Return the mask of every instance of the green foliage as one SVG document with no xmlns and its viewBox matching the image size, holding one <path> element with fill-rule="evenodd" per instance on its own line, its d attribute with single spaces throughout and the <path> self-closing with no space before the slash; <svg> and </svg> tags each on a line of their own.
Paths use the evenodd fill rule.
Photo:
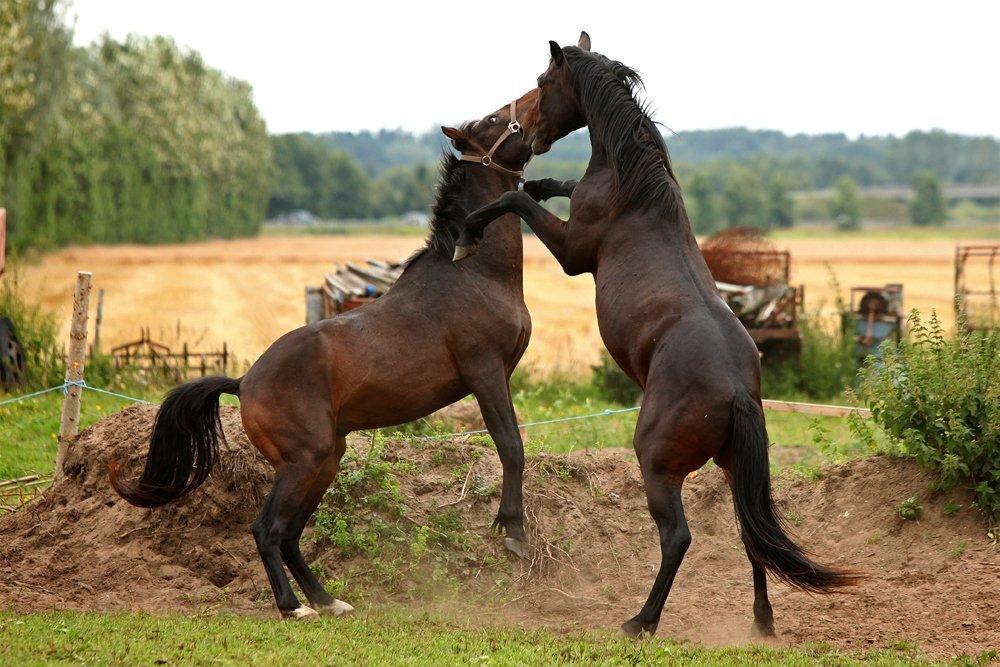
<svg viewBox="0 0 1000 667">
<path fill-rule="evenodd" d="M 703 174 L 694 174 L 688 182 L 685 191 L 685 200 L 689 207 L 689 216 L 694 232 L 698 234 L 710 234 L 716 230 L 720 222 L 715 200 L 714 189 L 710 180 Z"/>
<path fill-rule="evenodd" d="M 766 215 L 769 226 L 780 228 L 792 227 L 794 223 L 794 204 L 783 178 L 779 175 L 775 175 L 768 182 L 767 188 Z"/>
<path fill-rule="evenodd" d="M 844 176 L 837 180 L 834 196 L 830 200 L 828 205 L 829 215 L 836 223 L 838 229 L 846 230 L 859 228 L 861 217 L 861 208 L 855 181 L 849 176 Z"/>
<path fill-rule="evenodd" d="M 922 171 L 915 174 L 912 181 L 914 193 L 914 198 L 910 204 L 910 218 L 914 225 L 922 226 L 942 224 L 947 219 L 946 205 L 937 176 L 932 171 Z"/>
<path fill-rule="evenodd" d="M 760 177 L 751 169 L 744 167 L 736 167 L 727 181 L 723 193 L 723 213 L 729 227 L 757 227 L 767 229 L 770 225 Z"/>
<path fill-rule="evenodd" d="M 13 82 L 0 87 L 0 197 L 8 210 L 11 246 L 15 248 L 47 247 L 84 242 L 156 242 L 255 234 L 262 218 L 271 176 L 270 147 L 263 122 L 253 104 L 250 87 L 206 66 L 198 54 L 180 49 L 170 39 L 131 37 L 121 44 L 107 37 L 89 48 L 73 48 L 71 32 L 64 21 L 61 3 L 52 1 L 16 3 L 13 28 L 4 28 L 17 37 L 0 48 L 0 68 L 10 69 L 11 53 L 16 60 Z"/>
<path fill-rule="evenodd" d="M 884 429 L 897 453 L 911 457 L 938 472 L 938 487 L 945 491 L 960 483 L 968 483 L 974 490 L 977 504 L 991 520 L 1000 519 L 1000 336 L 995 332 L 968 332 L 960 325 L 954 339 L 947 339 L 935 313 L 926 325 L 915 311 L 909 318 L 909 337 L 897 344 L 884 346 L 881 360 L 869 358 L 864 367 L 861 392 L 872 411 L 876 423 Z"/>
<path fill-rule="evenodd" d="M 904 520 L 917 520 L 922 512 L 922 508 L 918 496 L 914 495 L 904 500 L 897 506 L 897 515 Z"/>
<path fill-rule="evenodd" d="M 608 400 L 618 404 L 627 406 L 637 404 L 642 392 L 641 388 L 621 370 L 617 363 L 606 350 L 601 350 L 600 363 L 592 367 L 592 380 L 598 391 L 599 395 Z"/>
<path fill-rule="evenodd" d="M 380 442 L 373 438 L 369 451 L 363 456 L 355 449 L 349 448 L 342 460 L 340 472 L 315 513 L 315 531 L 348 555 L 361 552 L 370 557 L 376 555 L 382 538 L 397 536 L 401 533 L 396 523 L 406 513 L 395 469 L 395 463 L 386 459 Z"/>
<path fill-rule="evenodd" d="M 821 314 L 821 307 L 811 312 L 801 314 L 798 320 L 799 329 L 802 336 L 802 348 L 799 357 L 771 360 L 765 355 L 762 365 L 762 392 L 765 397 L 775 399 L 791 399 L 804 396 L 814 400 L 827 400 L 842 395 L 851 385 L 857 370 L 853 341 L 843 335 L 842 331 Z"/>
</svg>

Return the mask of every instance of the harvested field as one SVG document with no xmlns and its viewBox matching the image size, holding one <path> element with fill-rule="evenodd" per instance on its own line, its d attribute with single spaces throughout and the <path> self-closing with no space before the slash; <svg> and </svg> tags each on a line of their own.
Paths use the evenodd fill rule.
<svg viewBox="0 0 1000 667">
<path fill-rule="evenodd" d="M 182 339 L 206 349 L 218 347 L 224 339 L 240 360 L 252 361 L 278 336 L 304 322 L 304 286 L 317 284 L 334 263 L 377 257 L 396 259 L 409 255 L 422 241 L 408 236 L 293 236 L 158 246 L 95 246 L 67 249 L 44 256 L 39 263 L 21 265 L 20 273 L 30 295 L 57 312 L 67 328 L 75 270 L 93 270 L 96 288 L 106 289 L 105 320 L 102 337 L 111 346 L 136 338 L 141 326 L 150 326 L 153 338 L 170 344 Z M 824 303 L 829 314 L 836 303 L 827 266 L 833 269 L 843 289 L 853 285 L 904 282 L 906 309 L 915 307 L 927 314 L 934 307 L 947 327 L 953 323 L 952 296 L 954 240 L 943 238 L 777 238 L 776 246 L 792 251 L 792 283 L 805 285 L 807 311 Z M 525 237 L 525 293 L 535 328 L 524 364 L 539 370 L 585 371 L 602 347 L 593 311 L 594 288 L 591 276 L 567 277 L 537 239 Z"/>
<path fill-rule="evenodd" d="M 405 511 L 396 516 L 384 508 L 364 511 L 365 522 L 393 525 L 413 542 L 377 544 L 380 557 L 344 554 L 313 526 L 304 541 L 306 556 L 332 579 L 347 583 L 342 596 L 360 607 L 389 603 L 475 616 L 483 622 L 562 630 L 615 627 L 640 607 L 658 561 L 655 532 L 647 511 L 634 455 L 625 449 L 530 457 L 526 474 L 526 501 L 534 555 L 530 561 L 511 561 L 488 529 L 496 508 L 499 465 L 494 453 L 478 441 L 387 441 L 382 459 L 394 472 Z M 142 459 L 155 408 L 137 405 L 86 429 L 70 452 L 68 476 L 27 509 L 0 519 L 0 607 L 22 611 L 52 609 L 208 612 L 222 610 L 274 617 L 266 581 L 248 529 L 268 485 L 270 469 L 243 436 L 236 409 L 222 410 L 227 441 L 210 481 L 180 504 L 154 511 L 135 509 L 113 495 L 106 481 L 106 461 L 118 458 L 133 474 Z M 853 593 L 830 596 L 805 595 L 777 582 L 771 586 L 780 646 L 822 641 L 853 652 L 911 640 L 930 658 L 1000 647 L 999 557 L 966 493 L 932 494 L 930 476 L 910 462 L 876 457 L 826 469 L 816 482 L 790 476 L 778 479 L 776 495 L 803 543 L 832 563 L 864 570 L 870 578 Z M 752 595 L 750 574 L 734 523 L 730 496 L 719 470 L 710 467 L 686 483 L 684 499 L 694 540 L 664 613 L 659 633 L 710 646 L 748 642 Z M 903 521 L 896 513 L 899 502 L 917 494 L 924 508 L 918 521 Z M 371 459 L 371 442 L 360 438 L 352 443 L 357 460 Z M 950 504 L 961 506 L 953 517 L 943 510 Z M 462 497 L 463 480 L 476 479 Z"/>
</svg>

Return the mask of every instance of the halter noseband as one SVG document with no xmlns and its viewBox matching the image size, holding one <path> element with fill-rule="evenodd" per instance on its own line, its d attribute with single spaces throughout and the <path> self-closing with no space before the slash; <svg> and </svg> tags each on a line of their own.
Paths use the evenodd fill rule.
<svg viewBox="0 0 1000 667">
<path fill-rule="evenodd" d="M 514 134 L 521 132 L 522 128 L 516 117 L 516 100 L 512 100 L 510 104 L 510 119 L 507 128 L 504 132 L 495 142 L 486 154 L 482 156 L 475 156 L 462 153 L 459 159 L 480 164 L 510 176 L 513 176 L 520 180 L 523 180 L 523 169 L 517 171 L 508 169 L 500 165 L 493 160 L 493 155 L 499 148 L 507 138 Z"/>
</svg>

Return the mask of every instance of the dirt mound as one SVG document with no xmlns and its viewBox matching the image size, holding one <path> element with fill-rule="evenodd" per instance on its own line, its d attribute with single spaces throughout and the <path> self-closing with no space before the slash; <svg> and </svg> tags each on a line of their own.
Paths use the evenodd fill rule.
<svg viewBox="0 0 1000 667">
<path fill-rule="evenodd" d="M 471 610 L 487 621 L 562 629 L 613 628 L 640 608 L 659 562 L 657 540 L 631 450 L 603 450 L 528 458 L 525 495 L 530 535 L 535 551 L 531 560 L 511 560 L 489 528 L 496 509 L 501 468 L 493 451 L 476 442 L 449 441 L 386 442 L 379 448 L 360 436 L 352 442 L 343 482 L 330 497 L 354 508 L 347 519 L 379 539 L 362 546 L 344 544 L 335 509 L 327 510 L 307 534 L 303 551 L 345 599 L 364 606 L 389 601 Z M 228 610 L 274 616 L 269 590 L 248 529 L 269 486 L 270 468 L 244 438 L 236 409 L 222 410 L 227 443 L 207 484 L 179 504 L 156 510 L 135 509 L 114 495 L 106 482 L 106 463 L 111 457 L 127 462 L 126 475 L 136 474 L 146 449 L 154 408 L 137 406 L 121 412 L 85 431 L 69 454 L 69 476 L 27 509 L 0 519 L 0 606 L 23 610 L 48 609 Z M 981 518 L 965 494 L 932 495 L 930 476 L 908 461 L 874 458 L 828 469 L 818 481 L 786 476 L 776 481 L 776 495 L 803 543 L 828 562 L 863 569 L 871 578 L 853 594 L 814 597 L 772 582 L 771 596 L 781 643 L 827 642 L 852 651 L 882 646 L 906 639 L 933 657 L 1000 647 L 999 554 L 987 539 Z M 684 501 L 694 539 L 664 612 L 659 633 L 714 645 L 748 642 L 752 597 L 751 572 L 738 537 L 729 492 L 719 471 L 710 467 L 685 484 Z M 902 521 L 895 512 L 900 502 L 917 493 L 924 507 L 919 521 Z M 371 488 L 358 482 L 373 469 L 392 476 L 396 487 L 379 478 Z"/>
</svg>

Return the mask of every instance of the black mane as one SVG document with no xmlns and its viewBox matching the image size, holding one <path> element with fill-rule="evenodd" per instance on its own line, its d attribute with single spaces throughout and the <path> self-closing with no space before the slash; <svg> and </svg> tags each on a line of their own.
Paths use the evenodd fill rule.
<svg viewBox="0 0 1000 667">
<path fill-rule="evenodd" d="M 462 195 L 465 190 L 468 170 L 460 168 L 461 162 L 454 154 L 447 152 L 442 155 L 439 167 L 439 177 L 435 200 L 429 225 L 430 231 L 425 247 L 418 250 L 405 262 L 410 264 L 429 251 L 437 252 L 449 260 L 453 257 L 456 243 L 468 213 Z"/>
<path fill-rule="evenodd" d="M 637 93 L 642 84 L 640 75 L 628 66 L 599 54 L 584 51 L 576 47 L 566 47 L 564 53 L 570 67 L 570 79 L 587 121 L 591 135 L 605 149 L 609 165 L 613 168 L 618 203 L 635 202 L 653 203 L 659 201 L 676 206 L 677 182 L 663 138 L 643 103 L 639 101 Z"/>
</svg>

